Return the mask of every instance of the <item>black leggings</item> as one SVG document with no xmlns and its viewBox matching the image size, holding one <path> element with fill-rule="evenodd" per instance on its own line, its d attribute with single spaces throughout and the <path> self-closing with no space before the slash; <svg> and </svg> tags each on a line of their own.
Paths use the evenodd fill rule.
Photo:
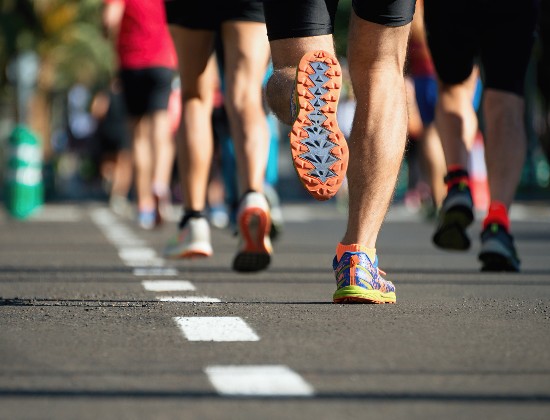
<svg viewBox="0 0 550 420">
<path fill-rule="evenodd" d="M 243 21 L 265 23 L 262 0 L 165 0 L 165 5 L 168 24 L 185 27 L 191 29 L 218 31 L 223 22 L 230 21 Z"/>
<path fill-rule="evenodd" d="M 334 27 L 334 20 L 339 0 L 263 0 L 266 21 L 269 40 L 325 35 L 332 34 Z M 414 14 L 415 6 L 415 0 L 353 0 L 353 9 L 359 17 L 370 22 L 376 23 L 386 26 L 403 26 L 411 22 Z"/>
<path fill-rule="evenodd" d="M 457 84 L 463 82 L 471 73 L 474 65 L 477 61 L 481 66 L 484 87 L 510 92 L 522 96 L 524 91 L 524 80 L 532 49 L 537 18 L 538 0 L 462 0 L 450 2 L 439 0 L 425 0 L 425 20 L 429 45 L 438 77 L 446 84 Z"/>
</svg>

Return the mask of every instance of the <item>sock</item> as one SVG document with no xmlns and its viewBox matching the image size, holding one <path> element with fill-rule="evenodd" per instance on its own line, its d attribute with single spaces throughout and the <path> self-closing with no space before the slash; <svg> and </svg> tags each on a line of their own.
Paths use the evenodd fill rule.
<svg viewBox="0 0 550 420">
<path fill-rule="evenodd" d="M 492 201 L 489 207 L 487 215 L 483 222 L 483 229 L 485 229 L 491 224 L 495 223 L 503 226 L 508 233 L 510 226 L 510 222 L 506 205 L 499 201 Z"/>
<path fill-rule="evenodd" d="M 469 187 L 470 187 L 469 173 L 464 167 L 460 165 L 455 164 L 453 165 L 449 165 L 447 169 L 447 174 L 444 179 L 447 187 L 447 192 L 455 185 L 460 184 L 464 184 Z"/>
<path fill-rule="evenodd" d="M 185 225 L 190 218 L 197 218 L 206 217 L 204 211 L 200 211 L 188 209 L 184 209 L 184 213 L 179 223 L 179 229 L 183 229 Z"/>
<path fill-rule="evenodd" d="M 342 255 L 346 252 L 362 252 L 366 253 L 370 261 L 374 264 L 376 257 L 376 248 L 370 248 L 358 244 L 354 244 L 346 245 L 339 243 L 336 249 L 337 260 L 340 261 Z"/>
</svg>

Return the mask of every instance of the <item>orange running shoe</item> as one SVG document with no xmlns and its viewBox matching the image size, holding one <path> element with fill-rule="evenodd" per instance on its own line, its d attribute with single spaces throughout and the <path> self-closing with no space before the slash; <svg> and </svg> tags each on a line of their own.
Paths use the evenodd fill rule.
<svg viewBox="0 0 550 420">
<path fill-rule="evenodd" d="M 254 191 L 250 191 L 244 195 L 240 205 L 237 218 L 238 228 L 240 239 L 239 250 L 233 261 L 233 270 L 241 272 L 253 272 L 262 270 L 267 268 L 270 264 L 273 251 L 269 235 L 271 222 L 269 207 L 268 203 L 264 195 Z"/>
<path fill-rule="evenodd" d="M 347 143 L 338 125 L 336 113 L 342 81 L 342 74 L 340 66 L 336 58 L 328 52 L 319 50 L 306 53 L 302 58 L 297 69 L 295 97 L 297 115 L 289 136 L 294 166 L 303 185 L 314 198 L 321 201 L 327 200 L 333 197 L 341 186 L 346 174 L 349 156 Z"/>
</svg>

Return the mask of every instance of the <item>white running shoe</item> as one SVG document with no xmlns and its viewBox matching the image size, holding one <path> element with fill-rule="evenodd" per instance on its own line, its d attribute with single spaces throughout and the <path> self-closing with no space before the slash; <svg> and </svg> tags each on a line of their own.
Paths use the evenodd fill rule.
<svg viewBox="0 0 550 420">
<path fill-rule="evenodd" d="M 249 192 L 243 198 L 239 207 L 237 217 L 238 231 L 240 239 L 239 250 L 233 261 L 233 269 L 237 271 L 246 272 L 251 272 L 265 269 L 270 263 L 273 250 L 269 236 L 271 221 L 268 203 L 264 195 L 256 192 Z"/>
<path fill-rule="evenodd" d="M 210 257 L 213 253 L 210 236 L 210 227 L 206 218 L 202 217 L 190 217 L 184 224 L 183 228 L 180 229 L 178 235 L 168 243 L 163 252 L 164 256 L 168 258 L 187 258 Z"/>
</svg>

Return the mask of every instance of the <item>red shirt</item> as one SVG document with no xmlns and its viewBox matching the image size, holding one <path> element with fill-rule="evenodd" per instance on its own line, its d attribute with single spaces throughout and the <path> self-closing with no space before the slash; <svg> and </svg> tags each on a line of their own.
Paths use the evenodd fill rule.
<svg viewBox="0 0 550 420">
<path fill-rule="evenodd" d="M 176 56 L 173 44 L 167 25 L 163 0 L 105 0 L 106 3 L 118 1 L 124 2 L 125 7 L 120 27 L 117 43 L 117 51 L 119 58 L 119 64 L 122 69 L 139 69 L 151 67 L 161 67 L 176 68 Z"/>
</svg>

